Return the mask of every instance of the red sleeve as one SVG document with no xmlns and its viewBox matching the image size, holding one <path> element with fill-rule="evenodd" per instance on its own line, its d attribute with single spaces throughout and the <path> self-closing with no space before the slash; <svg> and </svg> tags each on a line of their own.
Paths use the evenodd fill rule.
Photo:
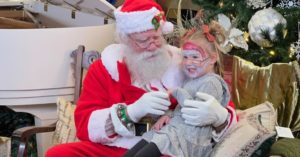
<svg viewBox="0 0 300 157">
<path fill-rule="evenodd" d="M 77 131 L 77 137 L 82 140 L 89 140 L 88 131 L 88 125 L 90 116 L 92 112 L 96 110 L 103 109 L 111 107 L 112 104 L 110 104 L 108 92 L 109 87 L 112 83 L 112 80 L 110 76 L 100 60 L 95 62 L 90 66 L 90 67 L 86 76 L 83 83 L 83 88 L 79 99 L 77 103 L 77 106 L 75 112 L 75 123 Z M 106 119 L 99 119 L 99 123 L 105 123 Z"/>
<path fill-rule="evenodd" d="M 230 100 L 228 105 L 227 108 L 227 109 L 232 116 L 232 117 L 236 119 L 237 122 L 239 119 L 238 115 L 236 114 L 236 110 L 235 105 L 232 100 Z"/>
</svg>

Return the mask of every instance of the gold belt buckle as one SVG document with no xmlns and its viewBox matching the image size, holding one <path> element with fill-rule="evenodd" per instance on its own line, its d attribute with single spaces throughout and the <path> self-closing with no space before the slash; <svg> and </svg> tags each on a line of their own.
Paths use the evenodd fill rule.
<svg viewBox="0 0 300 157">
<path fill-rule="evenodd" d="M 138 136 L 142 136 L 145 132 L 149 131 L 155 122 L 152 117 L 145 117 L 141 119 L 138 123 L 134 123 L 135 127 L 135 135 Z"/>
</svg>

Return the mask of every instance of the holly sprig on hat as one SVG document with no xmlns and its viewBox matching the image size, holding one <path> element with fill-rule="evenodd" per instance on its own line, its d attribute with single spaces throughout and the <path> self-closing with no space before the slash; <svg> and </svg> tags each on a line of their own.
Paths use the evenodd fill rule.
<svg viewBox="0 0 300 157">
<path fill-rule="evenodd" d="M 161 20 L 165 20 L 164 17 L 165 19 L 164 14 L 165 13 L 161 12 L 160 13 L 153 17 L 152 21 L 151 22 L 154 26 L 155 30 L 157 30 L 160 26 L 160 22 Z"/>
</svg>

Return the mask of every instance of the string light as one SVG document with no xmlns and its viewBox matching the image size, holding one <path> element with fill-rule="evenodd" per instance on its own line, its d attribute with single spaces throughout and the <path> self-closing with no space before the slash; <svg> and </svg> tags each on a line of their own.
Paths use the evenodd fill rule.
<svg viewBox="0 0 300 157">
<path fill-rule="evenodd" d="M 223 1 L 220 1 L 219 3 L 219 7 L 222 8 L 223 8 L 224 4 Z"/>
<path fill-rule="evenodd" d="M 292 54 L 293 53 L 295 52 L 295 49 L 292 47 L 290 47 L 289 50 Z"/>
<path fill-rule="evenodd" d="M 249 42 L 249 38 L 250 34 L 248 32 L 244 32 L 243 35 L 244 38 L 246 42 Z"/>
<path fill-rule="evenodd" d="M 274 50 L 271 50 L 270 52 L 269 50 L 269 54 L 273 56 L 276 54 Z"/>
<path fill-rule="evenodd" d="M 283 31 L 283 38 L 286 38 L 288 31 L 289 30 L 285 29 Z"/>
</svg>

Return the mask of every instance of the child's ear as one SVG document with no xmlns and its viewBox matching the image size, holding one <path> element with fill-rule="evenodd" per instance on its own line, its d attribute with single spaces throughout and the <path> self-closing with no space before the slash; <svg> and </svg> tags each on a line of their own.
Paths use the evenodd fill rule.
<svg viewBox="0 0 300 157">
<path fill-rule="evenodd" d="M 210 62 L 211 64 L 215 64 L 217 62 L 218 54 L 216 53 L 212 53 L 210 56 Z"/>
</svg>

